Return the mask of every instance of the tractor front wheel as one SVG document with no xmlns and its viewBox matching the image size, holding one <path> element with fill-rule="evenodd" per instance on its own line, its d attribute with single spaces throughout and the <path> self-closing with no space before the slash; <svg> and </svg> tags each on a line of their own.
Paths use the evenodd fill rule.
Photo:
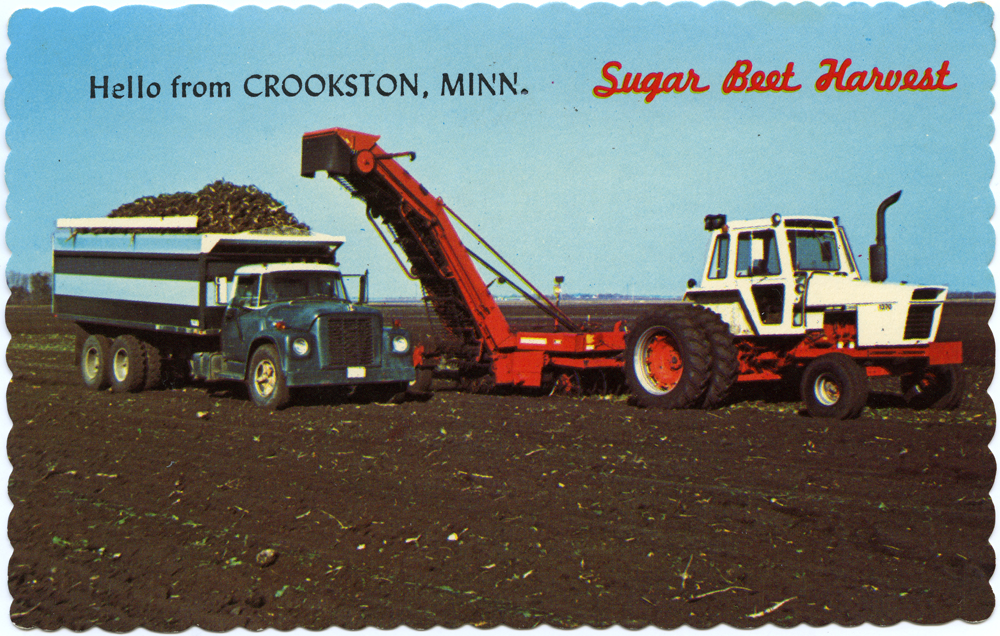
<svg viewBox="0 0 1000 636">
<path fill-rule="evenodd" d="M 863 369 L 851 358 L 843 354 L 831 353 L 817 358 L 807 366 L 801 382 L 802 398 L 811 416 L 840 419 L 853 419 L 859 416 L 867 401 L 869 390 L 868 378 Z"/>
<path fill-rule="evenodd" d="M 625 369 L 626 381 L 637 402 L 642 406 L 673 409 L 697 406 L 704 395 L 710 379 L 712 358 L 711 347 L 694 308 L 679 306 L 645 315 L 638 320 L 628 336 L 625 354 Z"/>
</svg>

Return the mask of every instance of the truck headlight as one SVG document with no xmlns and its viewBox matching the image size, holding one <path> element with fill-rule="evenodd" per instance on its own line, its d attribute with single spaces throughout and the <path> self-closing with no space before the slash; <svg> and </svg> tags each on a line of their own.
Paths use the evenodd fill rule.
<svg viewBox="0 0 1000 636">
<path fill-rule="evenodd" d="M 407 337 L 403 335 L 396 335 L 392 337 L 392 348 L 394 353 L 400 354 L 404 353 L 408 350 L 409 346 L 409 342 Z"/>
<path fill-rule="evenodd" d="M 293 340 L 291 347 L 294 354 L 300 357 L 305 357 L 309 352 L 310 347 L 309 342 L 306 338 L 299 337 Z"/>
</svg>

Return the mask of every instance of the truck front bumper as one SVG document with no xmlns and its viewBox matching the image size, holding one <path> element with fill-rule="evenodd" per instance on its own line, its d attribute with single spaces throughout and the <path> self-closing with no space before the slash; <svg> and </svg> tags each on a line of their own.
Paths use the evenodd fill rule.
<svg viewBox="0 0 1000 636">
<path fill-rule="evenodd" d="M 291 364 L 286 374 L 286 384 L 291 387 L 300 387 L 367 384 L 378 383 L 411 382 L 415 379 L 415 370 L 408 360 L 406 365 L 355 367 L 332 369 L 296 368 L 298 365 Z"/>
</svg>

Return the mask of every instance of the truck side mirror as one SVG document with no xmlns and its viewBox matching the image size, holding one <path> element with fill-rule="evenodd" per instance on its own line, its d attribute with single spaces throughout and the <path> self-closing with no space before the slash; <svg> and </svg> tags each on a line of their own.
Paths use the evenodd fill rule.
<svg viewBox="0 0 1000 636">
<path fill-rule="evenodd" d="M 227 305 L 229 299 L 227 285 L 228 282 L 226 277 L 216 277 L 215 280 L 216 296 L 215 303 L 221 305 Z"/>
<path fill-rule="evenodd" d="M 369 272 L 367 269 L 364 274 L 360 276 L 359 283 L 358 304 L 367 304 L 368 298 L 368 278 Z"/>
</svg>

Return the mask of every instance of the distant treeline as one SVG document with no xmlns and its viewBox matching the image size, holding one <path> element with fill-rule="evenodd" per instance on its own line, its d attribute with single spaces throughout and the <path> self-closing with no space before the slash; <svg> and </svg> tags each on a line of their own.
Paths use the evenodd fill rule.
<svg viewBox="0 0 1000 636">
<path fill-rule="evenodd" d="M 8 303 L 14 305 L 47 305 L 51 303 L 51 274 L 47 272 L 38 272 L 31 274 L 26 274 L 15 272 L 7 272 L 7 284 L 11 294 Z M 601 293 L 599 294 L 562 294 L 561 299 L 569 300 L 625 302 L 640 300 L 680 300 L 677 296 L 657 296 L 631 295 L 616 293 Z M 948 298 L 952 300 L 995 300 L 996 292 L 957 292 L 949 291 Z M 399 301 L 404 301 L 408 299 L 393 299 Z M 509 300 L 504 297 L 497 300 Z"/>
<path fill-rule="evenodd" d="M 24 274 L 16 272 L 8 272 L 6 278 L 8 287 L 10 291 L 10 297 L 8 303 L 14 305 L 49 305 L 51 301 L 52 290 L 51 283 L 51 274 L 47 272 L 38 272 L 31 274 Z"/>
</svg>

